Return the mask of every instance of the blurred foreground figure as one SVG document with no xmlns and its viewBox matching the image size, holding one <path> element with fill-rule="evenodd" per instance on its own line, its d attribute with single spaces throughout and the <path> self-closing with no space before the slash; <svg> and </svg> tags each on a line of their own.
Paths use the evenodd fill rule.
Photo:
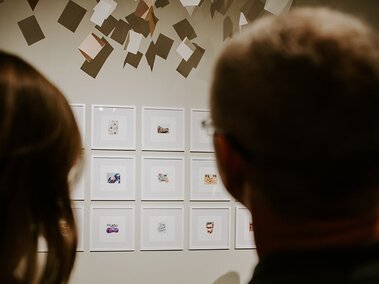
<svg viewBox="0 0 379 284">
<path fill-rule="evenodd" d="M 80 163 L 81 151 L 81 141 L 79 131 L 68 103 L 60 91 L 31 66 L 19 58 L 0 51 L 0 229 L 0 283 L 67 283 L 74 263 L 77 238 L 70 201 L 68 176 L 74 165 Z M 44 266 L 37 268 L 37 243 L 40 236 L 46 239 L 48 247 Z"/>
<path fill-rule="evenodd" d="M 252 24 L 240 38 L 232 40 L 220 55 L 215 70 L 211 94 L 211 116 L 214 129 L 214 142 L 219 170 L 224 183 L 229 192 L 253 213 L 255 239 L 259 261 L 251 281 L 255 284 L 334 283 L 379 283 L 379 50 L 379 41 L 375 32 L 356 18 L 324 8 L 301 8 L 279 17 L 265 17 Z"/>
</svg>

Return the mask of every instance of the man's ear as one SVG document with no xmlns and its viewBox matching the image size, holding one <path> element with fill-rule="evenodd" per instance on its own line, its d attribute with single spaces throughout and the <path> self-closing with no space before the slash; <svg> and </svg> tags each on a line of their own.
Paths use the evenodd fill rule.
<svg viewBox="0 0 379 284">
<path fill-rule="evenodd" d="M 231 195 L 240 202 L 243 202 L 243 194 L 245 178 L 245 171 L 244 162 L 239 154 L 230 143 L 225 135 L 215 132 L 213 139 L 218 169 L 221 176 L 223 182 L 226 188 Z"/>
</svg>

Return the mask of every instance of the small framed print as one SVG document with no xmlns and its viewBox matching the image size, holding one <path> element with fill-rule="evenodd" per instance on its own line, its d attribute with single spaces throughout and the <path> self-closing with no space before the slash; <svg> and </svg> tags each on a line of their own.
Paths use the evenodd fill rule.
<svg viewBox="0 0 379 284">
<path fill-rule="evenodd" d="M 250 249 L 255 248 L 254 234 L 253 231 L 254 230 L 252 217 L 250 211 L 245 207 L 241 206 L 237 206 L 236 209 L 236 227 L 235 244 L 235 248 L 238 249 Z"/>
<path fill-rule="evenodd" d="M 70 104 L 71 108 L 75 118 L 77 124 L 79 129 L 82 140 L 82 146 L 84 149 L 85 141 L 85 105 L 83 104 Z"/>
<path fill-rule="evenodd" d="M 230 208 L 228 207 L 207 208 L 201 207 L 191 207 L 190 212 L 190 238 L 189 249 L 230 249 L 230 243 L 229 238 L 230 232 Z"/>
<path fill-rule="evenodd" d="M 136 146 L 135 138 L 136 110 L 135 106 L 121 106 L 99 105 L 92 105 L 92 149 L 98 149 L 129 150 L 135 150 Z"/>
<path fill-rule="evenodd" d="M 184 157 L 142 157 L 142 200 L 184 200 Z"/>
<path fill-rule="evenodd" d="M 135 158 L 128 156 L 92 156 L 91 165 L 91 200 L 135 200 Z"/>
<path fill-rule="evenodd" d="M 165 108 L 147 107 L 143 107 L 142 118 L 142 150 L 172 151 L 184 151 L 185 145 L 185 135 L 184 112 L 184 108 Z"/>
<path fill-rule="evenodd" d="M 82 152 L 82 157 L 80 158 L 84 161 L 82 161 L 76 165 L 71 169 L 69 177 L 70 187 L 70 196 L 72 200 L 84 200 L 85 198 L 85 171 L 84 160 L 87 158 L 83 150 Z"/>
<path fill-rule="evenodd" d="M 73 205 L 72 207 L 76 224 L 77 231 L 78 237 L 77 247 L 77 251 L 84 251 L 84 210 L 83 205 Z"/>
<path fill-rule="evenodd" d="M 72 207 L 74 218 L 75 223 L 77 230 L 77 236 L 78 238 L 76 251 L 80 252 L 84 251 L 84 212 L 83 205 L 74 204 Z M 48 247 L 46 239 L 42 236 L 39 236 L 38 241 L 38 246 L 37 251 L 40 252 L 48 252 Z M 60 231 L 64 234 L 65 230 L 69 229 L 66 222 L 62 221 L 59 223 L 60 229 Z"/>
<path fill-rule="evenodd" d="M 85 190 L 84 177 L 84 173 L 77 179 L 79 180 L 75 180 L 72 185 L 71 198 L 73 200 L 84 200 Z"/>
<path fill-rule="evenodd" d="M 219 174 L 216 163 L 215 158 L 191 158 L 191 169 L 190 200 L 196 201 L 200 200 L 213 201 L 230 201 L 230 196 L 224 187 Z"/>
<path fill-rule="evenodd" d="M 209 119 L 210 115 L 210 111 L 205 109 L 191 109 L 190 133 L 190 148 L 191 152 L 214 152 L 213 141 L 212 142 L 213 137 L 213 133 L 211 130 L 204 127 L 203 123 Z"/>
<path fill-rule="evenodd" d="M 91 218 L 90 241 L 90 251 L 134 251 L 134 246 L 135 227 L 134 220 L 134 207 L 120 206 L 91 206 Z"/>
<path fill-rule="evenodd" d="M 141 221 L 141 250 L 183 250 L 183 207 L 154 207 L 142 206 Z"/>
</svg>

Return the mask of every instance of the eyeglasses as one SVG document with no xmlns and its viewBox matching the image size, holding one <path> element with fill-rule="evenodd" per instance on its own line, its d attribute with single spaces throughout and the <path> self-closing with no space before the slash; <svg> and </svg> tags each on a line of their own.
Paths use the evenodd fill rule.
<svg viewBox="0 0 379 284">
<path fill-rule="evenodd" d="M 230 134 L 223 130 L 217 127 L 217 129 L 214 125 L 210 117 L 201 122 L 202 127 L 206 131 L 208 135 L 212 136 L 216 134 L 217 133 L 224 135 L 225 137 L 228 141 L 234 148 L 246 161 L 250 162 L 252 161 L 254 156 L 252 152 L 253 151 L 251 151 L 247 149 Z"/>
</svg>

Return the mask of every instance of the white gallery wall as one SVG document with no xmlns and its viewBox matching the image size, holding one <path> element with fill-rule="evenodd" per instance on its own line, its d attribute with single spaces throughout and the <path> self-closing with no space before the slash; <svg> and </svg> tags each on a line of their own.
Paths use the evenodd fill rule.
<svg viewBox="0 0 379 284">
<path fill-rule="evenodd" d="M 145 54 L 151 41 L 155 42 L 160 32 L 175 40 L 166 60 L 156 56 L 153 72 L 150 68 L 144 55 L 137 69 L 123 62 L 127 53 L 121 45 L 109 37 L 105 37 L 114 49 L 102 67 L 96 78 L 92 78 L 80 69 L 85 59 L 78 49 L 83 40 L 92 32 L 99 36 L 103 36 L 90 21 L 96 0 L 74 0 L 87 11 L 74 34 L 57 22 L 68 1 L 64 0 L 40 0 L 33 12 L 27 0 L 4 0 L 0 5 L 0 49 L 14 53 L 24 58 L 35 66 L 54 83 L 66 96 L 71 104 L 85 104 L 85 139 L 84 200 L 74 201 L 73 207 L 82 208 L 83 218 L 82 222 L 83 234 L 81 250 L 78 254 L 71 283 L 149 283 L 166 284 L 170 283 L 225 284 L 248 283 L 257 260 L 256 251 L 252 249 L 235 249 L 236 213 L 239 209 L 239 204 L 233 200 L 201 201 L 191 200 L 190 192 L 191 182 L 191 160 L 213 158 L 213 153 L 190 152 L 190 109 L 208 109 L 208 97 L 213 65 L 217 54 L 223 43 L 223 23 L 225 16 L 217 12 L 211 17 L 209 10 L 211 0 L 204 0 L 203 5 L 190 16 L 178 0 L 170 0 L 169 6 L 154 9 L 158 21 L 155 32 L 142 40 L 140 51 Z M 91 105 L 124 105 L 136 107 L 135 150 L 91 150 Z M 132 157 L 134 161 L 135 179 L 135 193 L 134 200 L 92 200 L 91 193 L 91 156 L 113 156 Z M 133 251 L 91 251 L 90 239 L 91 235 L 90 217 L 92 208 L 100 207 L 134 207 L 134 238 Z M 182 158 L 184 168 L 184 195 L 181 201 L 141 201 L 141 189 L 143 177 L 142 162 L 144 156 L 153 157 Z M 143 107 L 172 108 L 182 108 L 184 112 L 184 151 L 142 151 L 142 111 Z M 183 229 L 183 244 L 181 249 L 172 251 L 160 250 L 141 250 L 143 239 L 141 233 L 143 222 L 141 210 L 146 207 L 182 207 Z M 228 245 L 223 249 L 190 249 L 190 207 L 212 208 L 217 207 L 230 208 L 229 216 Z M 198 66 L 185 78 L 175 70 L 182 59 L 176 50 L 181 42 L 172 25 L 185 18 L 189 19 L 198 36 L 192 41 L 206 50 Z M 337 1 L 294 0 L 294 6 L 322 3 L 356 13 L 378 28 L 379 23 L 375 22 L 379 1 Z M 29 46 L 25 40 L 17 23 L 32 15 L 36 17 L 45 36 L 43 40 Z M 112 14 L 116 19 L 121 19 L 135 11 L 138 1 L 130 0 L 116 0 L 118 6 Z M 247 0 L 235 0 L 227 14 L 234 24 L 233 29 L 237 34 L 240 9 Z"/>
</svg>

